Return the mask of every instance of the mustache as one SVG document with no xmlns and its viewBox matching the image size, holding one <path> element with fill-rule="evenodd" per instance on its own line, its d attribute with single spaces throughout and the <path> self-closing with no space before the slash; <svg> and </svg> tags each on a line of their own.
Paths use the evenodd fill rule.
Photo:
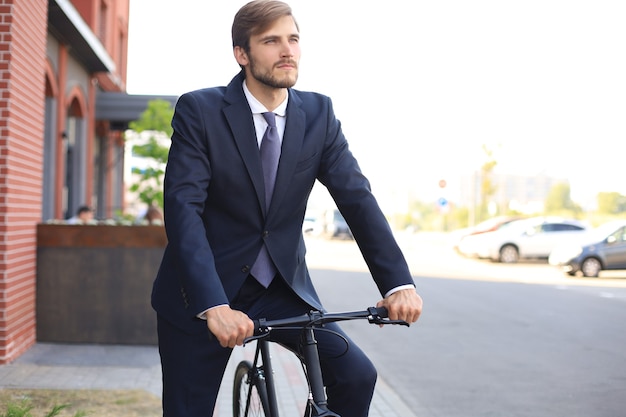
<svg viewBox="0 0 626 417">
<path fill-rule="evenodd" d="M 296 68 L 298 68 L 298 63 L 294 60 L 288 59 L 286 60 L 282 60 L 276 63 L 275 66 L 286 65 L 284 64 L 290 65 Z"/>
</svg>

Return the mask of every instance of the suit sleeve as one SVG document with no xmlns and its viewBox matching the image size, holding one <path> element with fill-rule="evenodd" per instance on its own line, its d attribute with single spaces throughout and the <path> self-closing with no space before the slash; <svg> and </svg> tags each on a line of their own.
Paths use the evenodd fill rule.
<svg viewBox="0 0 626 417">
<path fill-rule="evenodd" d="M 213 252 L 208 240 L 202 215 L 212 174 L 207 142 L 207 131 L 202 107 L 192 94 L 185 94 L 179 98 L 172 121 L 173 133 L 164 182 L 164 208 L 165 224 L 168 241 L 168 249 L 174 252 L 173 257 L 176 261 L 181 288 L 188 298 L 190 314 L 196 315 L 213 306 L 229 303 L 217 272 Z"/>
</svg>

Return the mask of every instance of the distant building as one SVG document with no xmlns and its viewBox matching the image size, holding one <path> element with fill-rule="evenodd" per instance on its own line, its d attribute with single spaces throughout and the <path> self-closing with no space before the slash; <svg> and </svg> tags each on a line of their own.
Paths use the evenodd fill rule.
<svg viewBox="0 0 626 417">
<path fill-rule="evenodd" d="M 83 204 L 94 207 L 96 218 L 107 218 L 125 207 L 124 160 L 124 145 L 123 134 L 129 122 L 138 118 L 150 99 L 160 98 L 175 102 L 176 97 L 148 96 L 130 96 L 126 94 L 126 77 L 129 0 L 4 0 L 0 6 L 0 110 L 0 268 L 0 363 L 10 362 L 35 343 L 36 225 L 44 220 L 69 218 Z"/>
<path fill-rule="evenodd" d="M 557 178 L 542 174 L 532 176 L 492 173 L 491 180 L 496 189 L 494 194 L 490 200 L 493 208 L 502 213 L 512 210 L 525 214 L 531 214 L 543 211 L 545 202 L 552 188 L 558 184 L 569 184 L 569 180 L 564 178 Z M 480 172 L 473 175 L 465 176 L 461 178 L 461 188 L 459 205 L 470 207 L 480 205 L 481 183 Z"/>
</svg>

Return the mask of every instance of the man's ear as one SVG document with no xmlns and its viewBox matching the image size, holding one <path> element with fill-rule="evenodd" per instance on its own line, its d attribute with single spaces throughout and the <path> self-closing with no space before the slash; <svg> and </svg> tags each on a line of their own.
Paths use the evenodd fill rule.
<svg viewBox="0 0 626 417">
<path fill-rule="evenodd" d="M 233 50 L 235 58 L 237 62 L 240 66 L 245 66 L 249 64 L 248 56 L 244 49 L 243 48 L 239 46 L 235 46 Z"/>
</svg>

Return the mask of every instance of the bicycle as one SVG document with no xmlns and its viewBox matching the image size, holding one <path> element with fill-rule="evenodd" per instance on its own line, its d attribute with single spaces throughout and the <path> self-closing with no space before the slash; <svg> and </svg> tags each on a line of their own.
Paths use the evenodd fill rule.
<svg viewBox="0 0 626 417">
<path fill-rule="evenodd" d="M 301 362 L 309 389 L 309 394 L 303 417 L 341 417 L 328 409 L 314 330 L 319 329 L 326 323 L 350 320 L 367 319 L 369 323 L 378 325 L 395 324 L 410 326 L 407 322 L 399 320 L 388 320 L 386 308 L 369 307 L 366 311 L 327 313 L 314 310 L 305 315 L 277 320 L 254 319 L 255 329 L 254 335 L 244 341 L 244 345 L 256 339 L 257 343 L 253 361 L 243 360 L 236 367 L 233 389 L 233 416 L 238 417 L 279 417 L 278 404 L 270 355 L 268 337 L 272 331 L 283 329 L 302 330 L 301 352 L 294 352 Z"/>
</svg>

